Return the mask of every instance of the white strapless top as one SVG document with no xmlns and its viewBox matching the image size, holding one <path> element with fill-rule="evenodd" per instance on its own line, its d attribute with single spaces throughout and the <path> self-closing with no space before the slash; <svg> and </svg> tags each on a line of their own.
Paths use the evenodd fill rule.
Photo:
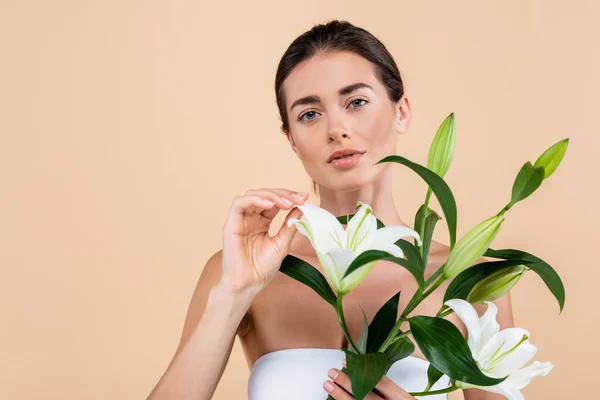
<svg viewBox="0 0 600 400">
<path fill-rule="evenodd" d="M 330 368 L 342 369 L 342 363 L 345 359 L 345 354 L 342 350 L 334 349 L 310 348 L 295 348 L 275 351 L 265 354 L 257 360 L 252 368 L 248 383 L 248 400 L 326 400 L 328 395 L 323 388 L 323 383 L 329 379 L 327 373 Z M 427 377 L 428 361 L 412 356 L 394 362 L 386 375 L 399 386 L 408 392 L 419 392 L 425 390 L 428 382 Z M 430 390 L 440 390 L 449 386 L 449 378 L 444 374 L 441 379 Z M 420 397 L 416 398 L 431 400 L 447 400 L 447 394 L 440 394 Z"/>
</svg>

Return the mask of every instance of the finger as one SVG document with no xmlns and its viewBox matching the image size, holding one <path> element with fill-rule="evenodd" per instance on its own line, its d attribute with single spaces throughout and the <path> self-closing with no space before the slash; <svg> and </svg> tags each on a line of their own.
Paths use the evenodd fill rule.
<svg viewBox="0 0 600 400">
<path fill-rule="evenodd" d="M 333 398 L 337 400 L 352 400 L 355 398 L 349 394 L 343 389 L 339 386 L 330 380 L 326 380 L 323 385 L 324 390 Z"/>
<path fill-rule="evenodd" d="M 352 393 L 351 382 L 347 374 L 335 368 L 331 368 L 328 373 L 329 377 L 335 382 L 335 384 L 339 386 L 349 393 Z M 365 398 L 365 400 L 381 400 L 382 398 L 375 393 L 371 391 Z"/>
<path fill-rule="evenodd" d="M 244 218 L 244 215 L 250 213 L 261 213 L 266 210 L 269 210 L 275 207 L 275 202 L 258 195 L 246 195 L 242 196 L 237 196 L 233 199 L 228 220 L 225 225 L 232 224 L 228 226 L 236 226 L 241 223 Z"/>
<path fill-rule="evenodd" d="M 277 203 L 275 208 L 260 213 L 266 218 L 272 220 L 281 209 L 287 209 L 303 203 L 308 199 L 308 193 L 294 192 L 288 190 L 278 189 L 264 189 L 254 190 L 250 189 L 247 193 L 266 196 L 265 197 Z"/>
<path fill-rule="evenodd" d="M 302 212 L 297 208 L 293 208 L 287 215 L 284 221 L 277 234 L 273 238 L 274 242 L 282 256 L 288 254 L 291 242 L 297 230 L 295 223 L 288 227 L 288 220 L 291 218 L 300 218 Z"/>
<path fill-rule="evenodd" d="M 373 391 L 376 395 L 378 395 L 382 398 L 388 398 L 398 400 L 414 400 L 414 397 L 407 392 L 386 376 L 384 375 L 375 387 Z M 349 377 L 344 373 L 340 371 L 340 373 L 344 374 L 349 382 Z M 346 360 L 343 361 L 343 366 L 346 367 Z"/>
<path fill-rule="evenodd" d="M 270 200 L 274 202 L 276 206 L 282 209 L 289 209 L 295 206 L 298 199 L 295 197 L 280 194 L 270 190 L 255 190 L 251 189 L 246 192 L 246 196 L 260 196 Z"/>
<path fill-rule="evenodd" d="M 411 400 L 415 398 L 400 387 L 393 381 L 386 376 L 384 376 L 378 383 L 375 388 L 386 398 L 389 398 L 401 400 Z"/>
<path fill-rule="evenodd" d="M 308 193 L 304 192 L 298 192 L 285 189 L 278 188 L 274 189 L 267 189 L 264 188 L 256 190 L 251 189 L 246 193 L 251 194 L 256 194 L 275 195 L 279 197 L 292 203 L 293 204 L 303 204 L 309 197 Z"/>
</svg>

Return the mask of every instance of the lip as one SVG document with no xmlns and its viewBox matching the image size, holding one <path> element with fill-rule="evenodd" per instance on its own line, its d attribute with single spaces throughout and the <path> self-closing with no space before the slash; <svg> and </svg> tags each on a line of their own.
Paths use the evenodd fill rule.
<svg viewBox="0 0 600 400">
<path fill-rule="evenodd" d="M 360 153 L 354 153 L 354 154 L 344 158 L 339 158 L 332 160 L 331 164 L 338 168 L 343 169 L 351 168 L 352 167 L 357 163 L 362 156 L 364 154 Z"/>
<path fill-rule="evenodd" d="M 335 159 L 346 155 L 350 155 L 354 154 L 357 155 L 361 155 L 365 153 L 365 152 L 366 151 L 353 148 L 341 148 L 343 149 L 338 149 L 331 153 L 327 160 L 328 163 L 332 163 Z"/>
</svg>

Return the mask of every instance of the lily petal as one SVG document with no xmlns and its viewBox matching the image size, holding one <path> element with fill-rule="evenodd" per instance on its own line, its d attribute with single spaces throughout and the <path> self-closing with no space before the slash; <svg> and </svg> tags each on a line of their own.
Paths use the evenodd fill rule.
<svg viewBox="0 0 600 400">
<path fill-rule="evenodd" d="M 406 237 L 414 237 L 421 246 L 422 242 L 418 233 L 412 229 L 404 226 L 388 226 L 377 230 L 374 237 L 373 245 L 381 246 L 381 244 L 394 244 L 399 240 Z"/>
<path fill-rule="evenodd" d="M 490 340 L 495 334 L 499 332 L 499 325 L 496 320 L 498 310 L 496 305 L 492 302 L 486 301 L 487 308 L 485 314 L 480 318 L 481 334 L 481 338 L 478 349 L 476 349 L 478 355 L 482 350 L 482 346 Z"/>
<path fill-rule="evenodd" d="M 549 362 L 543 364 L 536 361 L 528 367 L 522 368 L 537 352 L 537 348 L 529 342 L 529 332 L 521 328 L 508 328 L 500 331 L 496 320 L 497 308 L 494 303 L 486 301 L 487 309 L 482 317 L 478 318 L 475 308 L 467 301 L 460 299 L 453 299 L 443 303 L 455 311 L 467 327 L 469 344 L 472 354 L 481 370 L 486 375 L 496 378 L 507 378 L 495 386 L 479 386 L 460 381 L 455 382 L 456 386 L 463 389 L 474 388 L 489 392 L 497 393 L 510 400 L 525 400 L 520 390 L 530 383 L 534 377 L 547 374 L 554 366 Z"/>
<path fill-rule="evenodd" d="M 341 249 L 333 249 L 327 253 L 327 257 L 330 263 L 334 264 L 339 274 L 340 279 L 356 256 L 355 253 L 348 249 Z M 375 262 L 371 262 L 362 266 L 340 281 L 338 293 L 346 293 L 356 287 L 365 276 L 369 273 Z"/>
<path fill-rule="evenodd" d="M 478 349 L 481 338 L 481 329 L 479 317 L 474 307 L 468 302 L 462 299 L 452 299 L 445 302 L 444 304 L 453 309 L 458 316 L 462 320 L 468 331 L 468 344 L 474 358 L 477 359 L 479 358 L 475 351 Z"/>
<path fill-rule="evenodd" d="M 520 345 L 517 349 L 502 359 L 498 361 L 487 371 L 489 375 L 496 377 L 503 377 L 518 371 L 534 357 L 537 352 L 538 348 L 527 341 Z"/>
<path fill-rule="evenodd" d="M 314 234 L 314 229 L 311 225 L 309 221 L 305 220 L 301 220 L 294 218 L 289 218 L 287 225 L 288 227 L 295 223 L 298 232 L 307 237 L 310 241 L 313 248 L 318 248 L 318 245 L 315 239 Z"/>
<path fill-rule="evenodd" d="M 401 249 L 401 248 L 394 244 L 382 244 L 381 246 L 375 245 L 368 246 L 370 247 L 364 250 L 379 250 L 384 251 L 391 254 L 391 255 L 395 257 L 404 258 L 404 253 Z"/>
<path fill-rule="evenodd" d="M 484 346 L 478 358 L 479 362 L 484 364 L 483 366 L 490 375 L 496 377 L 503 377 L 517 370 L 527 363 L 537 352 L 537 348 L 530 344 L 528 340 L 523 341 L 524 336 L 529 337 L 529 332 L 522 328 L 515 327 L 505 329 L 500 331 L 489 340 Z M 500 355 L 510 352 L 504 356 Z M 493 364 L 487 365 L 491 362 Z"/>
<path fill-rule="evenodd" d="M 524 400 L 522 396 L 521 398 L 515 397 L 510 397 L 514 395 L 512 394 L 510 389 L 499 385 L 485 386 L 481 386 L 472 384 L 465 382 L 460 381 L 456 381 L 455 384 L 458 387 L 462 389 L 475 388 L 483 390 L 489 392 L 500 394 L 504 396 L 508 399 L 515 400 Z M 517 389 L 518 394 L 522 394 L 518 391 Z"/>
<path fill-rule="evenodd" d="M 368 205 L 358 201 L 359 211 L 349 220 L 346 231 L 346 248 L 350 249 L 358 253 L 358 249 L 363 242 L 367 244 L 372 241 L 373 237 L 372 235 L 377 231 L 377 224 L 375 216 L 372 213 L 372 208 Z"/>
<path fill-rule="evenodd" d="M 332 270 L 335 277 L 336 282 L 340 282 L 340 290 L 343 285 L 341 284 L 343 275 L 355 257 L 354 253 L 350 250 L 341 248 L 333 248 L 323 255 L 323 259 L 322 263 L 324 268 L 328 268 Z"/>
<path fill-rule="evenodd" d="M 373 261 L 362 266 L 353 272 L 347 277 L 343 280 L 342 285 L 342 292 L 346 293 L 350 291 L 356 287 L 368 274 L 376 263 L 376 261 Z"/>
<path fill-rule="evenodd" d="M 530 383 L 532 379 L 538 376 L 544 376 L 548 374 L 554 367 L 552 363 L 548 362 L 542 363 L 538 361 L 534 361 L 532 364 L 513 373 L 504 381 L 499 385 L 509 385 L 518 389 L 522 389 Z"/>
<path fill-rule="evenodd" d="M 337 247 L 342 247 L 345 242 L 345 238 L 346 234 L 343 227 L 334 215 L 323 209 L 306 202 L 305 204 L 297 206 L 302 212 L 307 221 L 310 223 L 314 237 L 317 247 L 324 249 L 329 249 Z"/>
</svg>

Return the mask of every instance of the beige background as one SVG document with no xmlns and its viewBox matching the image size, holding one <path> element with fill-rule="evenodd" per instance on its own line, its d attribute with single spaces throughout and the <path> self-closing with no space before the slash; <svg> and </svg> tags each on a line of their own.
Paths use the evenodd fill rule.
<svg viewBox="0 0 600 400">
<path fill-rule="evenodd" d="M 145 399 L 167 366 L 179 339 L 189 299 L 206 259 L 221 246 L 221 231 L 232 197 L 252 187 L 283 187 L 308 191 L 311 183 L 280 131 L 273 87 L 276 65 L 292 39 L 315 24 L 334 18 L 346 19 L 371 31 L 386 44 L 401 68 L 414 115 L 410 133 L 400 139 L 398 153 L 425 164 L 429 144 L 439 124 L 451 111 L 456 113 L 458 139 L 454 162 L 447 177 L 459 206 L 459 235 L 507 204 L 514 177 L 522 164 L 565 136 L 571 138 L 569 150 L 559 170 L 534 195 L 511 210 L 494 245 L 527 250 L 545 259 L 559 271 L 568 292 L 563 314 L 539 278 L 531 272 L 513 291 L 516 323 L 532 332 L 532 341 L 540 349 L 535 359 L 556 364 L 549 376 L 537 379 L 524 391 L 528 399 L 592 398 L 600 322 L 594 298 L 600 278 L 595 251 L 598 245 L 599 133 L 592 114 L 598 109 L 599 75 L 600 2 L 596 1 L 404 1 L 203 2 L 195 1 L 52 1 L 0 0 L 0 267 L 0 399 Z M 409 223 L 424 197 L 426 187 L 416 176 L 398 166 L 395 170 L 395 196 L 401 216 Z M 245 398 L 248 370 L 238 341 L 214 399 Z M 445 226 L 441 224 L 435 238 L 447 242 Z"/>
</svg>

